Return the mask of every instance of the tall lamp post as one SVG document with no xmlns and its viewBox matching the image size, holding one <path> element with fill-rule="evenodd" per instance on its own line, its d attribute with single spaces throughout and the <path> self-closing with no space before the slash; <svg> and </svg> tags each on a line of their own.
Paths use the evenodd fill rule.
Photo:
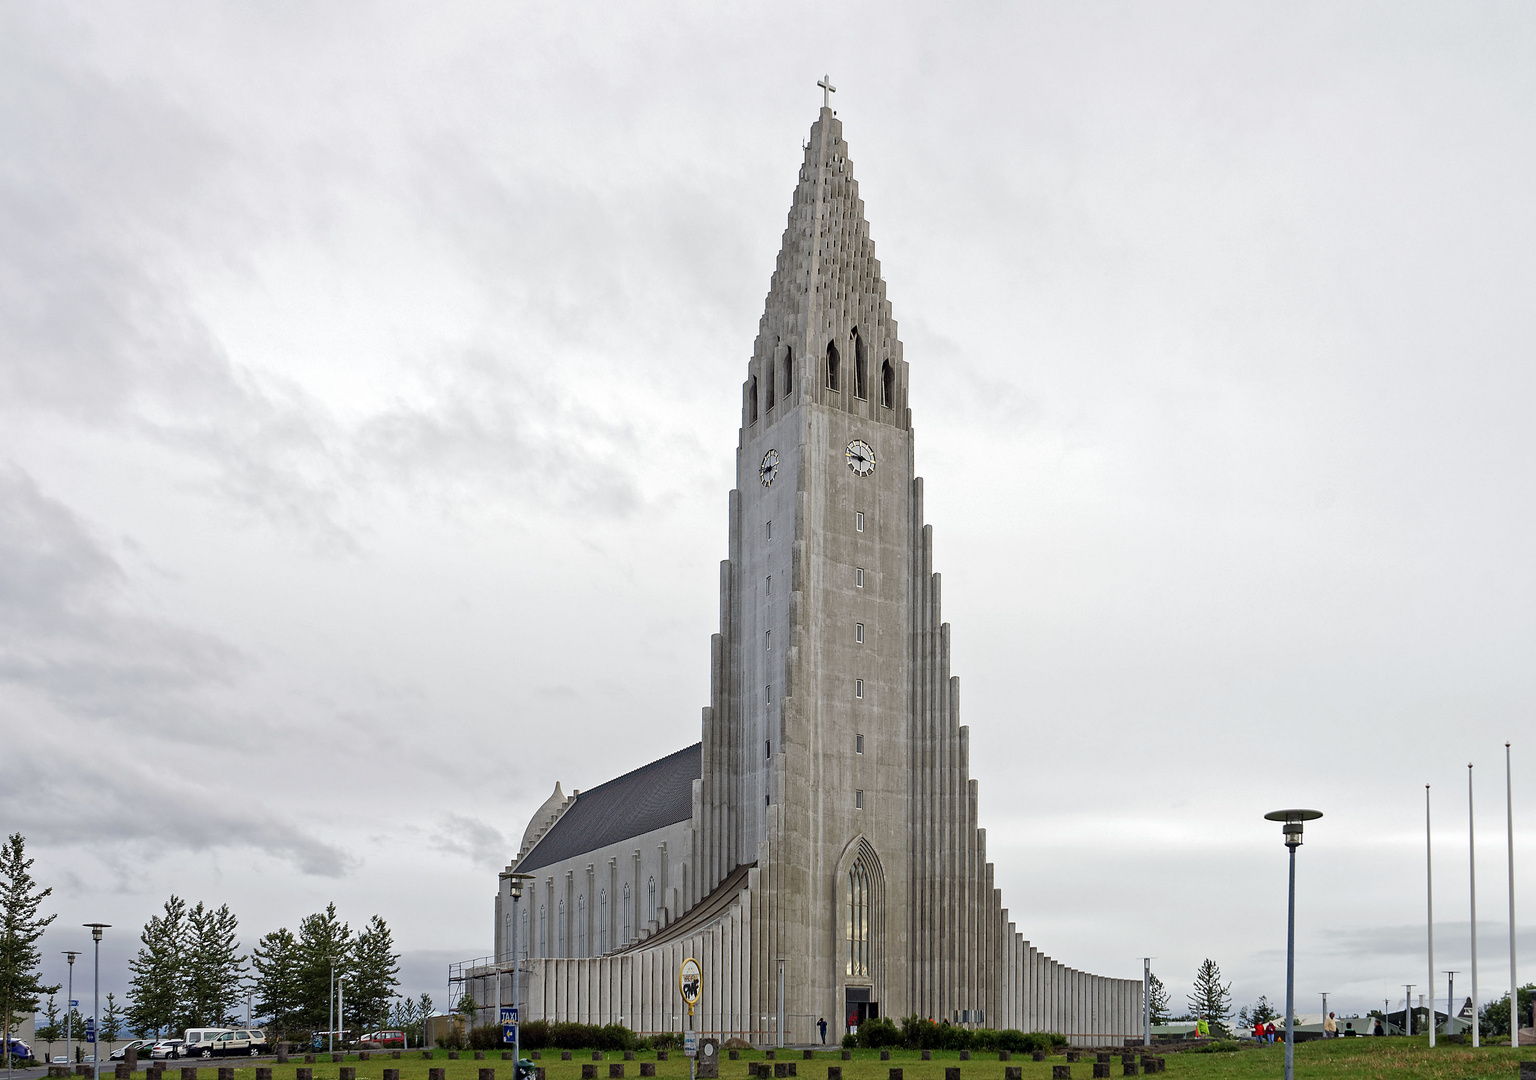
<svg viewBox="0 0 1536 1080">
<path fill-rule="evenodd" d="M 72 994 L 72 983 L 73 965 L 78 954 L 76 951 L 64 951 L 68 964 L 66 1011 L 66 1061 L 72 1065 L 72 1020 L 74 1009 L 74 1002 Z"/>
<path fill-rule="evenodd" d="M 520 1051 L 520 977 L 521 967 L 518 955 L 518 935 L 520 928 L 518 913 L 518 903 L 527 882 L 533 880 L 533 875 L 504 871 L 501 876 L 508 881 L 509 892 L 512 902 L 512 957 L 513 962 L 512 983 L 512 1006 L 516 1019 L 514 1023 L 514 1076 L 519 1075 L 518 1071 L 521 1062 Z M 500 1004 L 498 999 L 498 1013 Z"/>
<path fill-rule="evenodd" d="M 94 947 L 93 1002 L 93 1020 L 91 1034 L 93 1054 L 93 1075 L 96 1080 L 100 1080 L 100 1060 L 99 1047 L 100 1025 L 99 996 L 99 948 L 104 928 L 109 928 L 111 924 L 97 923 L 82 924 L 91 930 Z"/>
<path fill-rule="evenodd" d="M 1322 812 L 1308 809 L 1287 809 L 1266 813 L 1265 819 L 1281 822 L 1284 841 L 1289 853 L 1289 873 L 1287 939 L 1286 1014 L 1286 1037 L 1284 1071 L 1285 1080 L 1294 1080 L 1294 934 L 1296 849 L 1302 844 L 1303 822 L 1322 818 Z"/>
</svg>

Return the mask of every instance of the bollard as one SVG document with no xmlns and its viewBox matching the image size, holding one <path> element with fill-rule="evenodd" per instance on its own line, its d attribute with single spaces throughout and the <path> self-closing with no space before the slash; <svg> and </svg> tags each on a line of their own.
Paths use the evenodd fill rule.
<svg viewBox="0 0 1536 1080">
<path fill-rule="evenodd" d="M 541 1051 L 531 1051 L 531 1060 L 541 1060 Z"/>
<path fill-rule="evenodd" d="M 828 1066 L 827 1080 L 842 1080 L 842 1071 L 841 1066 Z"/>
<path fill-rule="evenodd" d="M 1068 1049 L 1065 1053 L 1067 1062 L 1072 1063 L 1078 1062 L 1081 1057 L 1080 1051 Z"/>
<path fill-rule="evenodd" d="M 999 1060 L 1003 1062 L 1007 1062 L 1011 1060 L 1011 1055 L 1009 1051 L 1004 1050 L 999 1052 Z"/>
<path fill-rule="evenodd" d="M 458 1051 L 449 1051 L 448 1056 L 448 1060 L 458 1060 L 460 1055 Z"/>
<path fill-rule="evenodd" d="M 959 1058 L 963 1061 L 970 1060 L 970 1050 L 961 1050 L 959 1053 Z"/>
<path fill-rule="evenodd" d="M 1022 1066 L 1009 1066 L 1005 1068 L 1005 1080 L 1022 1080 Z"/>
<path fill-rule="evenodd" d="M 197 1080 L 197 1067 L 187 1067 L 183 1066 L 180 1071 L 182 1080 Z"/>
<path fill-rule="evenodd" d="M 623 1060 L 628 1061 L 635 1060 L 635 1052 L 632 1050 L 625 1050 L 623 1053 Z"/>
<path fill-rule="evenodd" d="M 623 1063 L 609 1063 L 609 1077 L 613 1080 L 621 1080 L 625 1075 L 625 1067 Z"/>
<path fill-rule="evenodd" d="M 344 1060 L 344 1055 L 341 1053 L 331 1053 L 331 1061 L 338 1063 Z"/>
<path fill-rule="evenodd" d="M 772 1049 L 767 1050 L 765 1055 L 767 1060 L 775 1060 L 776 1056 L 776 1050 Z"/>
<path fill-rule="evenodd" d="M 592 1054 L 592 1060 L 595 1062 L 599 1062 L 603 1060 L 603 1055 L 601 1051 L 594 1051 Z"/>
<path fill-rule="evenodd" d="M 655 1064 L 650 1062 L 646 1062 L 640 1064 L 640 1077 L 655 1077 Z"/>
<path fill-rule="evenodd" d="M 1096 1061 L 1100 1063 L 1110 1063 L 1111 1059 L 1111 1054 L 1107 1052 L 1098 1052 L 1096 1055 Z"/>
<path fill-rule="evenodd" d="M 805 1060 L 812 1060 L 814 1057 L 814 1051 L 807 1049 L 802 1051 L 802 1058 Z"/>
<path fill-rule="evenodd" d="M 340 1080 L 356 1080 L 356 1066 L 342 1066 L 339 1072 L 340 1076 Z M 221 1076 L 218 1080 L 233 1080 L 232 1074 L 231 1077 L 227 1078 Z"/>
<path fill-rule="evenodd" d="M 296 1067 L 295 1074 L 297 1080 L 313 1080 L 313 1069 L 309 1067 L 302 1067 Z"/>
<path fill-rule="evenodd" d="M 400 1070 L 397 1068 L 387 1068 L 383 1070 L 383 1080 L 400 1080 Z"/>
<path fill-rule="evenodd" d="M 479 1080 L 495 1080 L 495 1067 L 482 1067 L 478 1069 L 478 1076 Z"/>
<path fill-rule="evenodd" d="M 279 1043 L 276 1053 L 276 1059 L 278 1063 L 283 1064 L 288 1063 L 289 1057 L 288 1049 L 286 1044 Z"/>
<path fill-rule="evenodd" d="M 129 1080 L 130 1074 L 129 1067 L 126 1062 L 120 1062 L 115 1066 L 114 1073 L 115 1080 Z M 222 1076 L 219 1080 L 226 1080 Z"/>
<path fill-rule="evenodd" d="M 359 1052 L 357 1056 L 359 1061 L 365 1061 L 370 1060 L 370 1052 L 365 1050 Z"/>
<path fill-rule="evenodd" d="M 1139 1071 L 1136 1062 L 1132 1059 L 1125 1059 L 1123 1063 L 1123 1075 L 1130 1076 L 1135 1076 L 1139 1075 Z"/>
<path fill-rule="evenodd" d="M 1045 1060 L 1046 1054 L 1044 1050 L 1034 1050 L 1031 1055 L 1033 1061 L 1039 1062 Z"/>
<path fill-rule="evenodd" d="M 846 1061 L 851 1059 L 851 1051 L 845 1049 L 840 1052 L 841 1061 L 842 1060 Z"/>
<path fill-rule="evenodd" d="M 890 1061 L 890 1050 L 881 1050 L 880 1055 L 880 1061 Z"/>
<path fill-rule="evenodd" d="M 233 1067 L 219 1067 L 218 1072 L 218 1080 L 234 1080 L 234 1075 L 235 1071 Z"/>
<path fill-rule="evenodd" d="M 445 1080 L 446 1069 L 442 1067 L 429 1068 L 429 1080 Z"/>
<path fill-rule="evenodd" d="M 581 1074 L 582 1080 L 595 1080 L 596 1076 L 596 1072 L 595 1065 L 588 1063 L 584 1063 L 581 1067 Z"/>
<path fill-rule="evenodd" d="M 959 1067 L 945 1067 L 945 1080 L 960 1080 L 961 1075 L 961 1071 Z"/>
<path fill-rule="evenodd" d="M 432 1050 L 424 1050 L 420 1052 L 423 1059 L 431 1060 L 434 1055 Z"/>
<path fill-rule="evenodd" d="M 1070 1065 L 1052 1065 L 1052 1076 L 1053 1080 L 1071 1080 L 1071 1070 Z"/>
<path fill-rule="evenodd" d="M 1536 1061 L 1520 1061 L 1520 1080 L 1536 1080 Z"/>
<path fill-rule="evenodd" d="M 668 1051 L 662 1050 L 657 1051 L 657 1061 L 664 1061 L 668 1060 Z"/>
<path fill-rule="evenodd" d="M 546 1080 L 546 1068 L 542 1066 L 535 1067 L 535 1080 Z"/>
<path fill-rule="evenodd" d="M 1101 1077 L 1108 1078 L 1110 1075 L 1110 1065 L 1106 1062 L 1095 1062 L 1093 1066 L 1093 1076 L 1096 1078 Z"/>
<path fill-rule="evenodd" d="M 396 1060 L 401 1059 L 402 1055 L 402 1051 L 396 1050 L 391 1052 L 391 1059 Z"/>
<path fill-rule="evenodd" d="M 512 1051 L 502 1051 L 500 1055 L 501 1060 L 512 1060 Z"/>
<path fill-rule="evenodd" d="M 485 1060 L 485 1054 L 483 1050 L 477 1050 L 473 1052 L 473 1060 Z"/>
<path fill-rule="evenodd" d="M 932 1054 L 931 1050 L 925 1050 L 927 1049 L 921 1051 L 921 1058 L 923 1061 L 927 1061 L 931 1060 Z"/>
<path fill-rule="evenodd" d="M 889 1080 L 903 1080 L 903 1068 L 894 1067 L 889 1069 Z"/>
<path fill-rule="evenodd" d="M 734 1060 L 739 1060 L 740 1054 L 739 1049 L 730 1049 L 728 1052 L 729 1060 L 736 1061 Z"/>
<path fill-rule="evenodd" d="M 560 1054 L 560 1059 L 563 1061 L 568 1061 L 572 1060 L 572 1052 L 568 1050 L 562 1050 Z"/>
<path fill-rule="evenodd" d="M 775 1080 L 782 1080 L 788 1076 L 788 1070 L 786 1064 L 781 1062 L 776 1061 L 773 1070 Z"/>
<path fill-rule="evenodd" d="M 797 1077 L 797 1063 L 791 1061 L 787 1066 L 787 1075 L 790 1077 Z"/>
</svg>

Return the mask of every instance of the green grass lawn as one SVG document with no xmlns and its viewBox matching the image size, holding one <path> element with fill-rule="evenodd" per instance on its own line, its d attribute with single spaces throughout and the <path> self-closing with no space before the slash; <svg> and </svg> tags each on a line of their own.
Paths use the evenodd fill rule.
<svg viewBox="0 0 1536 1080">
<path fill-rule="evenodd" d="M 1423 1078 L 1438 1080 L 1517 1079 L 1519 1060 L 1536 1060 L 1536 1048 L 1483 1047 L 1475 1051 L 1467 1046 L 1443 1044 L 1431 1051 L 1426 1038 L 1342 1039 L 1301 1043 L 1296 1046 L 1296 1076 L 1301 1080 Z M 903 1080 L 943 1080 L 945 1067 L 960 1067 L 962 1080 L 1003 1080 L 1005 1064 L 994 1054 L 975 1052 L 970 1061 L 960 1061 L 958 1053 L 934 1051 L 932 1061 L 923 1061 L 918 1051 L 893 1050 L 889 1062 L 881 1062 L 878 1051 L 859 1050 L 846 1062 L 832 1049 L 805 1061 L 798 1051 L 783 1051 L 778 1058 L 797 1064 L 797 1080 L 826 1080 L 828 1064 L 842 1067 L 843 1080 L 888 1080 L 890 1067 L 903 1068 Z M 452 1061 L 445 1051 L 436 1051 L 430 1062 L 418 1051 L 408 1051 L 398 1061 L 377 1052 L 367 1062 L 350 1055 L 340 1064 L 320 1053 L 312 1066 L 314 1080 L 338 1080 L 341 1064 L 356 1068 L 356 1080 L 382 1080 L 384 1068 L 399 1068 L 401 1080 L 428 1080 L 428 1068 L 444 1067 L 447 1080 L 478 1080 L 480 1067 L 496 1069 L 496 1080 L 513 1080 L 513 1063 L 492 1050 L 478 1062 L 468 1050 Z M 1197 1078 L 1255 1078 L 1283 1076 L 1283 1043 L 1225 1053 L 1203 1054 L 1156 1049 L 1167 1061 L 1166 1076 Z M 684 1080 L 689 1076 L 689 1062 L 678 1050 L 659 1063 L 654 1052 L 643 1051 L 626 1064 L 625 1079 L 638 1078 L 640 1062 L 656 1062 L 658 1080 Z M 573 1052 L 572 1061 L 560 1061 L 559 1050 L 544 1051 L 538 1064 L 546 1068 L 546 1080 L 580 1080 L 582 1063 L 593 1064 L 592 1052 Z M 1017 1053 L 1008 1064 L 1021 1067 L 1023 1080 L 1046 1080 L 1065 1058 L 1059 1053 L 1040 1063 Z M 745 1080 L 748 1062 L 765 1060 L 763 1051 L 742 1051 L 740 1061 L 720 1060 L 720 1080 Z M 1082 1060 L 1069 1066 L 1074 1077 L 1092 1078 L 1094 1054 L 1085 1052 Z M 273 1067 L 273 1080 L 295 1080 L 295 1068 L 304 1067 L 298 1059 Z M 599 1080 L 607 1080 L 609 1063 L 623 1062 L 623 1053 L 609 1052 L 596 1070 Z M 254 1066 L 235 1068 L 235 1080 L 255 1080 Z M 215 1080 L 213 1066 L 199 1065 L 198 1080 Z M 1123 1075 L 1118 1057 L 1112 1064 L 1112 1076 Z M 167 1080 L 181 1076 L 172 1063 Z"/>
</svg>

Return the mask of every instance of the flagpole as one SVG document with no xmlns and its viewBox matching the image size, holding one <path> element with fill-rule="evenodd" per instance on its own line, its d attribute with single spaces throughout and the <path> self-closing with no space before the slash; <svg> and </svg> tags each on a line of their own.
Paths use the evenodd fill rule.
<svg viewBox="0 0 1536 1080">
<path fill-rule="evenodd" d="M 1426 808 L 1426 863 L 1428 966 L 1429 980 L 1426 984 L 1429 988 L 1430 1007 L 1429 1020 L 1429 1044 L 1432 1049 L 1436 1044 L 1436 1021 L 1434 1013 L 1434 978 L 1433 907 L 1431 834 L 1430 785 L 1425 784 Z"/>
<path fill-rule="evenodd" d="M 1520 1046 L 1520 1032 L 1518 1010 L 1518 989 L 1516 957 L 1515 890 L 1511 770 L 1510 761 L 1510 743 L 1506 742 L 1506 795 L 1507 817 L 1509 898 L 1509 924 L 1511 1028 L 1511 1047 Z"/>
<path fill-rule="evenodd" d="M 1475 835 L 1473 801 L 1473 763 L 1468 764 L 1469 849 L 1470 913 L 1471 939 L 1471 968 L 1473 1024 L 1472 1029 L 1472 1044 L 1474 1048 L 1480 1046 L 1480 1023 L 1477 975 L 1477 924 L 1475 878 Z"/>
</svg>

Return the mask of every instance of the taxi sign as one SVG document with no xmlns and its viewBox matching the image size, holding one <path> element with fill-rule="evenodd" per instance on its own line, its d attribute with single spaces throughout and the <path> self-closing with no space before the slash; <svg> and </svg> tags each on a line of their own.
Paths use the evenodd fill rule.
<svg viewBox="0 0 1536 1080">
<path fill-rule="evenodd" d="M 687 1057 L 697 1057 L 697 1033 L 691 1030 L 687 1030 L 684 1035 L 684 1052 Z"/>
<path fill-rule="evenodd" d="M 681 995 L 691 1010 L 696 1005 L 700 999 L 702 980 L 702 973 L 698 960 L 689 957 L 682 962 L 679 972 L 679 986 Z"/>
<path fill-rule="evenodd" d="M 517 1036 L 518 1016 L 518 1008 L 510 1006 L 501 1006 L 500 1011 L 500 1016 L 503 1034 L 503 1041 L 515 1041 Z"/>
</svg>

